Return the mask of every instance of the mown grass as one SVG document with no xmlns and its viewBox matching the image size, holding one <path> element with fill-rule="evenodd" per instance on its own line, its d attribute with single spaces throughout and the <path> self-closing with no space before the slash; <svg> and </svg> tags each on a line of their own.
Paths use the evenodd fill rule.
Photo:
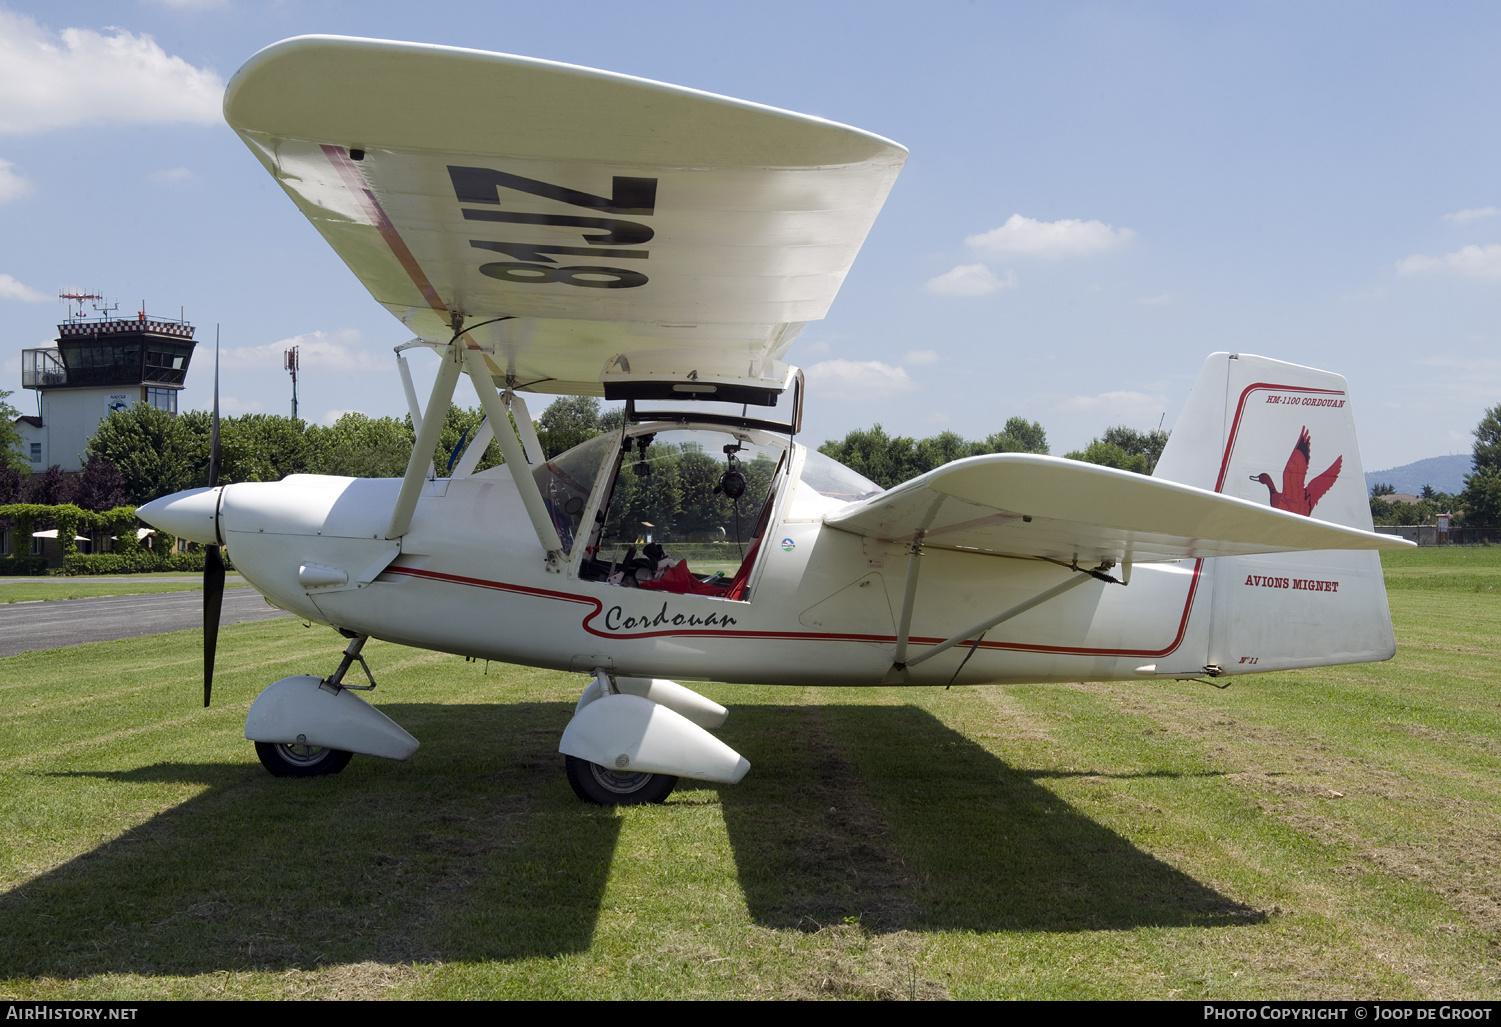
<svg viewBox="0 0 1501 1027">
<path fill-rule="evenodd" d="M 0 603 L 47 601 L 103 596 L 112 596 L 202 590 L 202 577 L 200 573 L 145 575 L 143 578 L 170 577 L 175 580 L 132 580 L 128 578 L 116 578 L 101 580 L 82 577 L 12 578 L 0 577 Z M 227 587 L 244 587 L 243 578 L 233 576 L 227 582 Z"/>
<path fill-rule="evenodd" d="M 0 669 L 0 995 L 13 998 L 286 997 L 1496 998 L 1501 987 L 1501 605 L 1494 595 L 1449 586 L 1392 590 L 1400 652 L 1392 663 L 1236 679 L 1228 690 L 1177 682 L 1083 683 L 940 690 L 834 690 L 714 686 L 706 690 L 733 710 L 721 734 L 755 764 L 735 788 L 682 787 L 663 808 L 600 810 L 577 803 L 563 778 L 555 744 L 583 681 L 575 676 L 493 665 L 373 643 L 365 649 L 382 683 L 374 699 L 424 742 L 408 764 L 358 758 L 337 778 L 289 782 L 266 777 L 241 734 L 245 707 L 270 679 L 332 666 L 340 640 L 282 619 L 225 629 L 212 710 L 196 706 L 197 632 L 15 656 Z M 1404 552 L 1387 573 L 1427 572 Z"/>
<path fill-rule="evenodd" d="M 1382 562 L 1388 589 L 1454 590 L 1501 594 L 1501 546 L 1455 546 L 1451 547 L 1427 547 L 1382 553 Z"/>
</svg>

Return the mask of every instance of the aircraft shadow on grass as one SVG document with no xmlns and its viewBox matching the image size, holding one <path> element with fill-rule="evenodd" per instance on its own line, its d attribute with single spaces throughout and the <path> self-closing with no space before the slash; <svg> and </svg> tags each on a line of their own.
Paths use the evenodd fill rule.
<svg viewBox="0 0 1501 1027">
<path fill-rule="evenodd" d="M 408 765 L 359 758 L 338 778 L 270 780 L 257 764 L 159 764 L 130 770 L 70 772 L 82 788 L 116 789 L 184 782 L 207 787 L 201 794 L 0 897 L 0 978 L 124 973 L 188 975 L 222 970 L 303 968 L 354 962 L 506 960 L 578 952 L 590 947 L 622 821 L 614 811 L 578 804 L 563 777 L 555 740 L 573 710 L 562 703 L 458 706 L 412 704 L 387 710 L 426 743 Z M 729 743 L 758 757 L 750 777 L 718 791 L 741 886 L 754 922 L 773 928 L 809 930 L 857 918 L 869 930 L 1057 931 L 1254 923 L 1261 914 L 1208 888 L 1081 813 L 1017 770 L 914 706 L 744 707 L 734 708 L 724 732 Z"/>
</svg>

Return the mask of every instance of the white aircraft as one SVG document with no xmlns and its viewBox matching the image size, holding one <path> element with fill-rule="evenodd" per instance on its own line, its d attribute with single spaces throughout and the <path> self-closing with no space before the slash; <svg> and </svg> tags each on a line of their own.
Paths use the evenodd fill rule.
<svg viewBox="0 0 1501 1027">
<path fill-rule="evenodd" d="M 1391 658 L 1395 647 L 1376 550 L 1407 544 L 1372 532 L 1346 383 L 1339 375 L 1248 355 L 1213 354 L 1205 365 L 1153 477 L 1038 455 L 982 455 L 952 463 L 888 491 L 794 441 L 801 420 L 802 372 L 781 362 L 803 323 L 824 316 L 905 159 L 906 150 L 889 140 L 828 121 L 597 70 L 439 46 L 317 36 L 287 40 L 254 55 L 227 91 L 225 115 L 234 129 L 380 303 L 419 337 L 397 351 L 417 436 L 404 479 L 361 479 L 296 474 L 276 483 L 232 483 L 170 495 L 139 510 L 157 528 L 210 546 L 206 589 L 206 704 L 223 577 L 217 547 L 274 604 L 350 638 L 342 664 L 331 676 L 296 676 L 270 684 L 250 708 L 245 731 L 273 775 L 338 772 L 354 753 L 405 759 L 419 743 L 355 691 L 375 686 L 360 646 L 370 639 L 590 675 L 562 741 L 568 776 L 581 799 L 606 804 L 662 801 L 681 777 L 734 784 L 750 764 L 712 734 L 727 710 L 674 680 L 879 687 L 1036 681 L 1213 677 Z M 549 459 L 542 454 L 523 393 L 605 396 L 626 403 L 625 427 Z M 458 376 L 468 373 L 488 415 L 479 435 L 437 475 L 430 462 Z M 440 368 L 425 407 L 419 406 L 401 349 L 427 346 Z M 492 435 L 506 456 L 504 466 L 474 470 Z M 1305 485 L 1311 452 L 1327 470 Z M 345 679 L 359 661 L 370 684 Z"/>
</svg>

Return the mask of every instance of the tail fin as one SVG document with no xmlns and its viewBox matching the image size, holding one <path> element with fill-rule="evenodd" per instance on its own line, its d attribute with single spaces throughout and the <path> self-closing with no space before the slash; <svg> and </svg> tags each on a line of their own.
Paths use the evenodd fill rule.
<svg viewBox="0 0 1501 1027">
<path fill-rule="evenodd" d="M 1339 524 L 1371 530 L 1372 526 L 1347 383 L 1341 375 L 1251 355 L 1218 353 L 1207 359 L 1153 475 Z M 1193 617 L 1209 616 L 1208 664 L 1228 674 L 1390 659 L 1395 647 L 1379 558 L 1375 552 L 1322 551 L 1206 560 L 1212 583 L 1207 610 L 1196 604 Z"/>
</svg>

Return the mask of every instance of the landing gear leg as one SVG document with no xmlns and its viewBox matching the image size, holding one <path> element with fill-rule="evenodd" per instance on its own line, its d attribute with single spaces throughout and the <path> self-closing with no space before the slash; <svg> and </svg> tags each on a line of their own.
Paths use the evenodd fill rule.
<svg viewBox="0 0 1501 1027">
<path fill-rule="evenodd" d="M 253 706 L 247 721 L 247 736 L 255 739 L 256 754 L 268 772 L 277 777 L 314 777 L 339 773 L 349 764 L 352 750 L 311 743 L 308 737 L 338 741 L 343 740 L 336 731 L 330 739 L 328 722 L 315 717 L 308 723 L 306 710 L 309 700 L 318 708 L 345 690 L 372 690 L 376 683 L 360 651 L 369 636 L 352 636 L 337 670 L 330 677 L 319 679 L 309 676 L 285 679 L 269 687 Z M 370 684 L 364 686 L 344 684 L 344 677 L 356 662 L 361 666 Z M 271 692 L 286 697 L 286 686 L 292 686 L 294 700 L 272 700 L 257 719 L 258 708 Z M 399 728 L 351 696 L 344 699 L 389 725 L 395 732 L 405 735 Z M 388 755 L 377 748 L 362 748 L 360 735 L 353 735 L 352 742 L 359 751 Z M 410 754 L 410 749 L 394 757 L 403 759 Z M 292 741 L 264 740 L 295 737 Z M 414 750 L 416 742 L 406 735 Z M 318 689 L 329 694 L 320 697 Z"/>
</svg>

